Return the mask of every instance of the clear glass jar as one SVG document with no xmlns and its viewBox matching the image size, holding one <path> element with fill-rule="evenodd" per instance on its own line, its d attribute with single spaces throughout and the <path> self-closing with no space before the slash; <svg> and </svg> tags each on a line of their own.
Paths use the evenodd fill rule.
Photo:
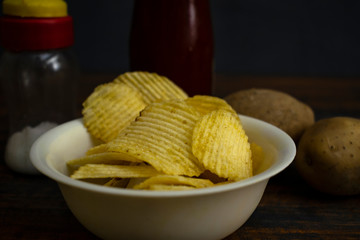
<svg viewBox="0 0 360 240">
<path fill-rule="evenodd" d="M 70 48 L 74 42 L 73 19 L 68 15 L 66 2 L 62 0 L 49 0 L 42 4 L 37 0 L 20 1 L 16 0 L 7 0 L 2 2 L 3 16 L 0 17 L 0 37 L 1 45 L 5 50 L 0 63 L 0 79 L 3 85 L 4 95 L 7 102 L 7 109 L 9 120 L 9 137 L 5 151 L 5 162 L 12 170 L 23 173 L 34 174 L 38 172 L 31 163 L 29 153 L 33 142 L 43 133 L 59 124 L 76 117 L 77 107 L 77 83 L 79 75 L 79 70 L 77 62 Z"/>
<path fill-rule="evenodd" d="M 15 171 L 25 173 L 38 173 L 32 165 L 29 158 L 29 151 L 32 144 L 41 134 L 60 123 L 73 119 L 77 116 L 77 83 L 79 75 L 79 68 L 75 57 L 70 48 L 43 51 L 27 51 L 17 52 L 5 51 L 0 62 L 0 78 L 3 85 L 5 98 L 7 102 L 7 110 L 9 118 L 9 131 L 10 135 L 7 143 L 5 157 L 6 164 Z"/>
</svg>

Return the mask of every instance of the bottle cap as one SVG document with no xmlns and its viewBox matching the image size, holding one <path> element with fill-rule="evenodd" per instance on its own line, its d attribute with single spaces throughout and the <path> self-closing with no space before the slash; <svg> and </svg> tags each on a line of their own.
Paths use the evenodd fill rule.
<svg viewBox="0 0 360 240">
<path fill-rule="evenodd" d="M 61 0 L 3 0 L 3 14 L 12 16 L 25 17 L 62 17 L 67 16 L 67 5 L 65 1 Z"/>
<path fill-rule="evenodd" d="M 67 16 L 67 6 L 65 2 L 61 0 L 3 0 L 3 12 L 5 15 L 0 18 L 0 40 L 3 47 L 11 51 L 26 51 L 47 50 L 68 47 L 74 44 L 73 21 L 72 16 Z"/>
</svg>

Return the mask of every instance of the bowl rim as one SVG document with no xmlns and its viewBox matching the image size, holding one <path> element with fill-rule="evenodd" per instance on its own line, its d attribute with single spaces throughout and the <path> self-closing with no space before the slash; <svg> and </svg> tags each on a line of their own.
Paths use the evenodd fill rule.
<svg viewBox="0 0 360 240">
<path fill-rule="evenodd" d="M 76 119 L 62 124 L 42 134 L 33 144 L 30 151 L 30 158 L 32 163 L 42 174 L 59 183 L 84 190 L 106 194 L 128 197 L 164 198 L 183 197 L 207 195 L 212 194 L 230 191 L 241 188 L 247 187 L 254 184 L 268 180 L 275 175 L 279 173 L 289 166 L 295 158 L 296 150 L 296 146 L 293 140 L 289 135 L 279 128 L 264 121 L 251 117 L 239 114 L 240 119 L 246 123 L 247 121 L 251 121 L 252 123 L 265 125 L 266 129 L 279 135 L 279 139 L 282 139 L 281 142 L 286 145 L 286 150 L 284 160 L 275 162 L 266 170 L 249 178 L 235 182 L 210 187 L 191 190 L 173 191 L 162 191 L 126 189 L 107 187 L 73 179 L 59 172 L 48 165 L 46 159 L 41 159 L 39 147 L 56 139 L 57 133 L 63 132 L 64 130 L 75 127 L 79 125 L 83 126 L 83 122 L 81 118 Z"/>
</svg>

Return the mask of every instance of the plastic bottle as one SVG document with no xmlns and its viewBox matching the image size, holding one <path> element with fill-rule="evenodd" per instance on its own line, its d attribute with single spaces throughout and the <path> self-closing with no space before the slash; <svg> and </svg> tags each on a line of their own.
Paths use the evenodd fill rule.
<svg viewBox="0 0 360 240">
<path fill-rule="evenodd" d="M 4 92 L 9 120 L 9 136 L 5 152 L 5 161 L 8 166 L 15 171 L 22 173 L 34 174 L 38 173 L 31 163 L 29 157 L 29 151 L 32 144 L 42 133 L 59 124 L 77 117 L 77 82 L 79 70 L 76 58 L 70 48 L 74 41 L 73 30 L 73 19 L 67 15 L 67 4 L 61 0 L 49 0 L 45 1 L 33 0 L 22 1 L 16 0 L 4 0 L 3 5 L 3 15 L 0 19 L 1 27 L 1 45 L 5 49 L 0 64 L 0 76 Z"/>
<path fill-rule="evenodd" d="M 210 7 L 209 0 L 183 0 L 179 1 L 167 0 L 136 0 L 134 7 L 133 18 L 130 36 L 130 67 L 132 71 L 139 70 L 154 72 L 166 76 L 186 91 L 190 96 L 196 94 L 212 94 L 213 64 L 213 38 Z"/>
</svg>

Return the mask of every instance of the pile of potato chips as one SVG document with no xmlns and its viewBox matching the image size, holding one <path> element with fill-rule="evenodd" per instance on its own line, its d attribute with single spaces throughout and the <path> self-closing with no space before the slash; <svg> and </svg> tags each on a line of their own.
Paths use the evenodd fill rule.
<svg viewBox="0 0 360 240">
<path fill-rule="evenodd" d="M 93 92 L 83 103 L 83 122 L 89 133 L 94 137 L 99 139 L 102 143 L 88 150 L 87 154 L 81 158 L 70 160 L 67 164 L 72 173 L 71 177 L 75 179 L 106 179 L 105 185 L 125 188 L 155 190 L 185 190 L 208 187 L 216 185 L 245 179 L 253 175 L 253 165 L 260 160 L 262 149 L 254 143 L 250 143 L 238 116 L 231 106 L 222 99 L 211 96 L 198 95 L 190 97 L 169 79 L 156 73 L 140 72 L 129 72 L 121 75 L 111 82 L 96 87 Z"/>
</svg>

